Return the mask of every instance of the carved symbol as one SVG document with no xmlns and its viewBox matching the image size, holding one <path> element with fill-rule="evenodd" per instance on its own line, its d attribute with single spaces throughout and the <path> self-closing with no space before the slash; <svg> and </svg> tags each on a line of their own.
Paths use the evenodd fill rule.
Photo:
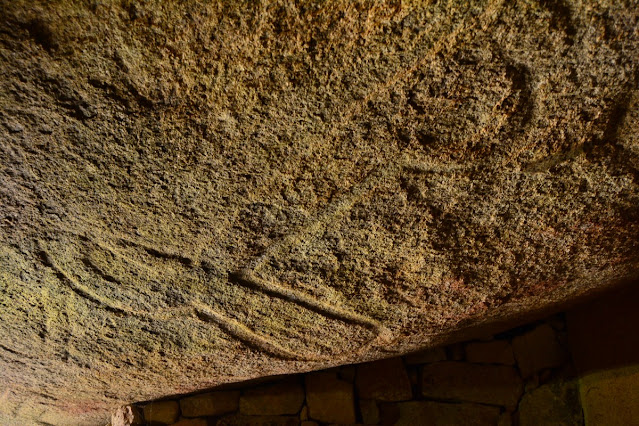
<svg viewBox="0 0 639 426">
<path fill-rule="evenodd" d="M 368 329 L 374 333 L 374 337 L 359 348 L 363 351 L 380 341 L 390 339 L 390 332 L 376 321 L 344 307 L 332 305 L 321 301 L 309 294 L 289 288 L 281 284 L 257 276 L 266 260 L 297 245 L 301 241 L 318 236 L 333 222 L 350 209 L 358 201 L 385 179 L 395 177 L 401 170 L 405 159 L 393 159 L 375 170 L 341 199 L 331 204 L 306 226 L 286 236 L 282 240 L 268 248 L 264 254 L 256 258 L 245 268 L 229 277 L 234 283 L 250 288 L 268 296 L 290 302 L 308 311 Z M 47 242 L 39 241 L 43 261 L 55 271 L 60 279 L 78 296 L 117 315 L 128 315 L 159 320 L 166 320 L 176 316 L 197 319 L 217 324 L 222 329 L 239 340 L 279 358 L 298 360 L 320 360 L 325 358 L 319 354 L 294 352 L 277 343 L 274 339 L 257 333 L 241 322 L 224 315 L 192 295 L 186 295 L 186 300 L 178 307 L 165 306 L 144 308 L 134 307 L 135 299 L 123 300 L 96 291 L 81 277 L 75 276 L 57 256 L 56 250 L 52 250 Z M 461 33 L 479 25 L 483 27 L 493 20 L 502 1 L 491 1 L 479 17 L 465 19 L 450 32 L 435 42 L 431 50 L 410 67 L 395 74 L 389 80 L 378 86 L 367 95 L 366 101 L 392 86 L 412 73 L 428 60 L 452 44 Z M 175 262 L 175 279 L 201 268 L 197 259 L 151 247 L 145 244 L 120 238 L 117 243 L 143 251 L 160 263 Z M 103 238 L 80 236 L 72 233 L 75 243 L 82 247 L 104 253 L 118 259 L 118 263 L 127 265 L 137 271 L 150 277 L 158 274 L 152 267 L 126 256 L 117 248 L 111 246 Z M 77 259 L 68 259 L 77 268 L 82 269 L 85 277 L 90 276 L 102 283 L 126 287 L 121 279 L 105 270 L 90 256 L 82 255 L 80 265 Z M 345 116 L 344 122 L 351 116 L 356 114 L 366 102 L 357 102 Z M 336 355 L 325 359 L 336 360 Z"/>
<path fill-rule="evenodd" d="M 119 262 L 139 270 L 146 269 L 149 273 L 153 272 L 150 267 L 123 255 L 115 248 L 98 239 L 65 232 L 72 245 L 77 245 L 85 252 L 80 259 L 74 258 L 61 259 L 51 247 L 51 243 L 39 241 L 43 262 L 54 270 L 58 276 L 75 294 L 91 303 L 117 315 L 125 315 L 164 321 L 178 317 L 188 320 L 199 320 L 216 324 L 225 332 L 252 347 L 278 358 L 290 360 L 318 361 L 326 359 L 334 359 L 309 352 L 299 353 L 288 349 L 277 343 L 274 338 L 261 335 L 251 329 L 246 325 L 216 310 L 193 295 L 185 295 L 186 301 L 179 307 L 161 307 L 154 309 L 140 309 L 132 306 L 135 296 L 132 294 L 130 303 L 109 296 L 84 283 L 88 271 L 93 282 L 97 279 L 105 285 L 109 283 L 122 286 L 120 279 L 106 272 L 92 261 L 89 253 L 93 250 L 116 257 Z M 232 275 L 231 281 L 245 285 L 249 285 L 256 290 L 270 296 L 289 301 L 303 308 L 333 319 L 366 327 L 379 333 L 380 326 L 372 320 L 344 309 L 323 303 L 306 294 L 277 286 L 246 274 Z M 201 267 L 187 257 L 181 256 L 178 261 L 183 265 L 187 272 Z M 164 262 L 168 259 L 178 259 L 178 256 L 152 249 L 154 256 Z M 146 249 L 145 245 L 127 241 L 128 246 Z M 63 263 L 73 265 L 70 269 L 62 266 Z M 179 280 L 182 272 L 178 272 L 175 279 Z M 85 272 L 77 272 L 84 267 Z"/>
</svg>

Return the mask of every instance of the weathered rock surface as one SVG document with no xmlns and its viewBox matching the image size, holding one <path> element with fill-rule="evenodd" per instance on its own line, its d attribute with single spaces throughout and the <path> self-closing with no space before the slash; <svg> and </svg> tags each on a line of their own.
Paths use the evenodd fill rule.
<svg viewBox="0 0 639 426">
<path fill-rule="evenodd" d="M 144 424 L 143 412 L 140 408 L 133 406 L 127 406 L 121 407 L 112 414 L 110 426 L 121 426 L 140 425 Z"/>
<path fill-rule="evenodd" d="M 441 343 L 465 328 L 552 306 L 584 293 L 637 275 L 639 260 L 639 49 L 638 10 L 634 1 L 550 1 L 354 2 L 225 2 L 93 2 L 0 0 L 0 380 L 0 421 L 4 423 L 96 424 L 108 420 L 108 413 L 126 402 L 152 399 L 260 376 L 322 368 L 348 362 L 369 361 Z"/>
</svg>

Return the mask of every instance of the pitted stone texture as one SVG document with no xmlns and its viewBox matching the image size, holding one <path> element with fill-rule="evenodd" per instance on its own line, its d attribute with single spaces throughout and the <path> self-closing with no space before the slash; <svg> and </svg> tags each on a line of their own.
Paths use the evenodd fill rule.
<svg viewBox="0 0 639 426">
<path fill-rule="evenodd" d="M 0 0 L 0 380 L 9 389 L 0 395 L 0 422 L 64 424 L 107 423 L 110 410 L 134 400 L 152 400 L 255 378 L 377 360 L 464 338 L 464 329 L 556 306 L 578 295 L 637 275 L 639 268 L 639 163 L 637 6 L 632 1 L 586 0 L 578 2 L 459 0 L 441 2 L 381 0 L 175 2 Z"/>
</svg>

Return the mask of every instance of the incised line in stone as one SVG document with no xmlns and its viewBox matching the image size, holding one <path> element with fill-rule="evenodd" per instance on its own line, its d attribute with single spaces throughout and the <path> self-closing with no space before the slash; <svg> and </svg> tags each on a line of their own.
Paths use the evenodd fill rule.
<svg viewBox="0 0 639 426">
<path fill-rule="evenodd" d="M 376 188 L 379 183 L 385 178 L 397 176 L 402 168 L 402 161 L 394 161 L 390 160 L 386 166 L 382 166 L 373 171 L 361 182 L 353 187 L 348 195 L 331 204 L 314 220 L 296 232 L 287 235 L 276 243 L 268 247 L 264 253 L 249 263 L 247 267 L 230 275 L 237 283 L 246 285 L 272 295 L 276 295 L 328 316 L 359 324 L 374 330 L 378 335 L 370 343 L 376 340 L 390 338 L 391 332 L 376 321 L 347 309 L 325 303 L 312 296 L 277 283 L 259 278 L 255 275 L 264 265 L 267 259 L 324 232 L 327 226 L 349 210 L 369 192 Z M 355 104 L 340 123 L 344 123 L 356 113 L 370 99 L 416 71 L 423 63 L 432 58 L 444 48 L 453 44 L 458 35 L 465 29 L 472 29 L 478 22 L 482 22 L 482 27 L 488 24 L 483 18 L 493 18 L 503 0 L 490 2 L 481 15 L 474 20 L 471 24 L 466 26 L 466 20 L 457 26 L 455 30 L 438 40 L 428 54 L 407 69 L 397 73 L 390 79 L 379 85 L 362 101 Z"/>
<path fill-rule="evenodd" d="M 243 324 L 225 316 L 211 309 L 207 305 L 197 302 L 191 302 L 196 310 L 197 316 L 200 320 L 217 324 L 222 330 L 250 346 L 279 358 L 287 360 L 298 360 L 315 361 L 321 359 L 310 354 L 302 354 L 293 352 L 279 345 L 273 341 L 256 333 Z"/>
<path fill-rule="evenodd" d="M 325 357 L 308 352 L 304 353 L 293 352 L 283 347 L 270 338 L 260 335 L 241 323 L 212 309 L 203 302 L 193 299 L 188 301 L 182 308 L 165 308 L 153 312 L 136 310 L 112 299 L 100 295 L 83 285 L 55 261 L 43 242 L 39 241 L 40 250 L 45 264 L 53 269 L 61 280 L 66 283 L 73 292 L 82 298 L 110 312 L 138 317 L 145 319 L 162 320 L 168 320 L 178 314 L 190 320 L 197 319 L 218 325 L 222 330 L 248 345 L 278 358 L 289 360 L 317 361 L 334 359 L 335 356 Z M 261 287 L 254 287 L 269 295 L 290 300 L 300 306 L 346 322 L 352 322 L 378 331 L 378 325 L 366 318 L 322 303 L 305 294 L 293 291 L 282 293 L 278 287 L 265 284 Z M 85 236 L 81 237 L 74 233 L 76 237 L 90 240 L 100 247 L 111 252 L 115 256 L 122 257 L 117 251 L 92 240 Z M 110 281 L 120 282 L 116 279 L 100 271 L 99 276 Z M 96 273 L 97 266 L 92 265 L 92 271 Z M 164 259 L 169 257 L 166 253 L 159 258 Z M 134 245 L 137 243 L 129 242 Z"/>
<path fill-rule="evenodd" d="M 300 242 L 302 238 L 318 234 L 325 230 L 328 223 L 346 212 L 369 191 L 375 188 L 382 178 L 396 175 L 401 169 L 398 161 L 390 161 L 387 166 L 380 167 L 352 189 L 350 194 L 329 206 L 316 220 L 296 233 L 290 234 L 267 250 L 264 254 L 250 263 L 248 267 L 233 275 L 236 282 L 253 287 L 267 294 L 289 300 L 307 309 L 313 310 L 326 316 L 361 325 L 373 330 L 378 334 L 365 347 L 381 338 L 386 339 L 391 333 L 377 322 L 360 314 L 321 301 L 310 295 L 255 277 L 254 272 L 260 268 L 268 257 Z M 284 348 L 267 338 L 259 335 L 244 325 L 213 310 L 200 302 L 190 301 L 187 305 L 192 308 L 197 316 L 216 323 L 228 333 L 272 355 L 286 359 L 316 359 L 320 357 L 298 354 Z M 111 312 L 138 316 L 155 319 L 167 318 L 159 312 L 136 311 L 109 298 L 99 295 L 80 283 L 55 262 L 40 240 L 41 252 L 46 263 L 56 271 L 61 279 L 68 283 L 73 292 Z M 464 20 L 454 31 L 438 40 L 428 54 L 414 64 L 409 69 L 398 72 L 390 79 L 379 85 L 363 100 L 354 105 L 341 122 L 346 123 L 350 117 L 356 114 L 367 101 L 409 75 L 447 46 L 451 45 L 465 26 Z M 146 250 L 151 255 L 166 259 L 176 259 L 186 266 L 192 267 L 196 263 L 189 258 L 168 253 L 133 242 L 127 241 Z M 477 21 L 482 21 L 484 17 L 492 17 L 501 1 L 492 1 L 475 21 L 467 29 L 474 27 Z M 187 309 L 169 309 L 174 312 L 186 312 Z M 106 249 L 116 256 L 121 256 L 112 249 Z"/>
<path fill-rule="evenodd" d="M 281 251 L 283 247 L 294 244 L 302 237 L 318 233 L 324 229 L 323 225 L 349 210 L 356 202 L 360 200 L 364 192 L 374 189 L 381 178 L 395 176 L 400 170 L 399 161 L 390 160 L 386 166 L 382 166 L 372 172 L 361 182 L 353 186 L 349 194 L 326 207 L 322 213 L 313 221 L 298 231 L 287 235 L 280 241 L 268 247 L 265 253 L 255 259 L 248 264 L 245 269 L 256 271 L 268 256 Z M 480 21 L 487 17 L 492 18 L 504 0 L 495 0 L 490 2 L 483 12 L 469 25 L 465 27 L 466 19 L 450 33 L 439 39 L 426 55 L 406 70 L 396 72 L 392 78 L 379 85 L 368 94 L 363 101 L 358 101 L 342 119 L 339 124 L 346 123 L 366 102 L 417 70 L 422 64 L 431 59 L 445 47 L 451 45 L 464 28 L 471 29 Z M 483 22 L 482 27 L 489 23 Z"/>
</svg>

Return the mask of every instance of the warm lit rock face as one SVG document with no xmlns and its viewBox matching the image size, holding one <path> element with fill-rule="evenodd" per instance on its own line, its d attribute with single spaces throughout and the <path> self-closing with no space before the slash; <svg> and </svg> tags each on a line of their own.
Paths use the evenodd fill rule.
<svg viewBox="0 0 639 426">
<path fill-rule="evenodd" d="M 254 377 L 376 359 L 443 342 L 461 329 L 560 303 L 579 294 L 636 275 L 639 262 L 639 9 L 634 1 L 508 1 L 240 3 L 162 2 L 44 2 L 1 0 L 0 7 L 0 417 L 1 423 L 97 424 L 122 402 L 155 398 Z"/>
</svg>

